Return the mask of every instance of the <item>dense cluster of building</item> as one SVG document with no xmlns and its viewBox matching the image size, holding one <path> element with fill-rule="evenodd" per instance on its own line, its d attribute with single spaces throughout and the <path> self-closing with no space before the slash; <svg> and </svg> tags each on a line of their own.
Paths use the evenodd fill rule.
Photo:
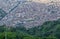
<svg viewBox="0 0 60 39">
<path fill-rule="evenodd" d="M 10 2 L 12 1 L 8 2 L 10 1 L 6 2 L 6 6 L 4 2 L 3 5 L 1 5 L 1 1 L 0 4 L 1 6 L 0 6 L 6 13 L 6 15 L 5 15 L 4 14 L 0 15 L 1 18 L 2 15 L 4 15 L 3 17 L 2 18 L 0 21 L 0 25 L 2 22 L 2 24 L 6 24 L 8 26 L 12 26 L 13 25 L 14 26 L 19 23 L 24 24 L 24 26 L 28 27 L 32 27 L 37 26 L 42 24 L 46 21 L 47 21 L 51 20 L 49 21 L 55 20 L 59 18 L 60 18 L 60 3 L 54 2 L 56 3 L 52 2 L 47 4 L 35 2 L 28 1 L 30 2 L 26 1 L 23 2 L 19 1 L 14 1 Z M 0 11 L 1 13 L 0 14 L 4 12 L 1 12 L 1 10 Z M 8 5 L 8 3 L 9 3 L 9 4 Z"/>
</svg>

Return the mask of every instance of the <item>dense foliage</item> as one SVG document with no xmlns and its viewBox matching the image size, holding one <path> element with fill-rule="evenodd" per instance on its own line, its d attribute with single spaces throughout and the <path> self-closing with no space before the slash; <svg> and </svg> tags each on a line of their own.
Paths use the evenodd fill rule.
<svg viewBox="0 0 60 39">
<path fill-rule="evenodd" d="M 43 25 L 31 28 L 27 30 L 26 29 L 26 28 L 20 25 L 21 26 L 14 27 L 10 27 L 3 25 L 4 26 L 0 26 L 0 39 L 60 39 L 60 18 L 59 20 L 53 21 L 48 21 L 44 23 L 43 24 Z"/>
<path fill-rule="evenodd" d="M 14 27 L 7 27 L 4 25 L 2 26 L 0 26 L 0 39 L 42 39 L 39 37 L 33 36 L 26 33 L 26 29 L 25 28 L 20 26 L 20 28 L 18 27 L 14 28 L 16 27 L 12 28 Z"/>
<path fill-rule="evenodd" d="M 29 29 L 30 30 L 27 30 L 29 34 L 33 35 L 44 38 L 48 38 L 48 37 L 52 39 L 60 39 L 60 19 L 53 21 L 48 21 L 44 23 L 43 24 L 43 25 Z"/>
</svg>

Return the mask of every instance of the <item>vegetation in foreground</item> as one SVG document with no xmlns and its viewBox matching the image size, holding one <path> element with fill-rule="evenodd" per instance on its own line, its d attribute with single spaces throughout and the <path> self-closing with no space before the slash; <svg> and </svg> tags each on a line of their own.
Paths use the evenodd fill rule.
<svg viewBox="0 0 60 39">
<path fill-rule="evenodd" d="M 27 30 L 26 29 L 26 28 L 20 25 L 16 27 L 7 27 L 4 25 L 0 26 L 0 39 L 60 39 L 60 18 L 59 20 L 53 21 L 48 21 L 44 23 L 43 24 L 43 25 L 32 28 L 31 28 Z"/>
</svg>

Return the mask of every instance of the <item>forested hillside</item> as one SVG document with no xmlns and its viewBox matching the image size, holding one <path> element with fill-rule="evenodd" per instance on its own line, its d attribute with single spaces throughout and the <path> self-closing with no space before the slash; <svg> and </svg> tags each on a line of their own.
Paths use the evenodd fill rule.
<svg viewBox="0 0 60 39">
<path fill-rule="evenodd" d="M 40 39 L 42 38 L 31 35 L 25 32 L 27 31 L 25 29 L 21 27 L 22 28 L 17 28 L 9 27 L 9 28 L 4 25 L 2 26 L 0 26 L 0 39 Z"/>
<path fill-rule="evenodd" d="M 53 21 L 48 21 L 44 23 L 43 24 L 43 25 L 29 29 L 28 32 L 29 34 L 34 35 L 36 36 L 45 38 L 46 36 L 47 38 L 50 37 L 51 39 L 55 38 L 53 39 L 60 39 L 60 19 Z"/>
<path fill-rule="evenodd" d="M 27 30 L 25 27 L 20 25 L 21 26 L 13 27 L 9 27 L 8 25 L 8 27 L 4 25 L 2 26 L 0 26 L 0 39 L 6 39 L 4 38 L 9 39 L 60 39 L 60 19 L 53 21 L 48 21 L 44 23 L 43 24 L 43 25 L 31 28 Z"/>
</svg>

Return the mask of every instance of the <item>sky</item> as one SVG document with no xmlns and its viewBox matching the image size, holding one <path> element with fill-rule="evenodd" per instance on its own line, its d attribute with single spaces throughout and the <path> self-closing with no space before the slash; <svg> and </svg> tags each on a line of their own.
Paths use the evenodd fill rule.
<svg viewBox="0 0 60 39">
<path fill-rule="evenodd" d="M 42 3 L 48 3 L 52 1 L 56 2 L 60 2 L 60 0 L 3 0 L 6 1 L 30 1 Z"/>
<path fill-rule="evenodd" d="M 34 2 L 44 3 L 48 3 L 52 1 L 55 2 L 60 2 L 60 0 L 30 0 Z"/>
</svg>

